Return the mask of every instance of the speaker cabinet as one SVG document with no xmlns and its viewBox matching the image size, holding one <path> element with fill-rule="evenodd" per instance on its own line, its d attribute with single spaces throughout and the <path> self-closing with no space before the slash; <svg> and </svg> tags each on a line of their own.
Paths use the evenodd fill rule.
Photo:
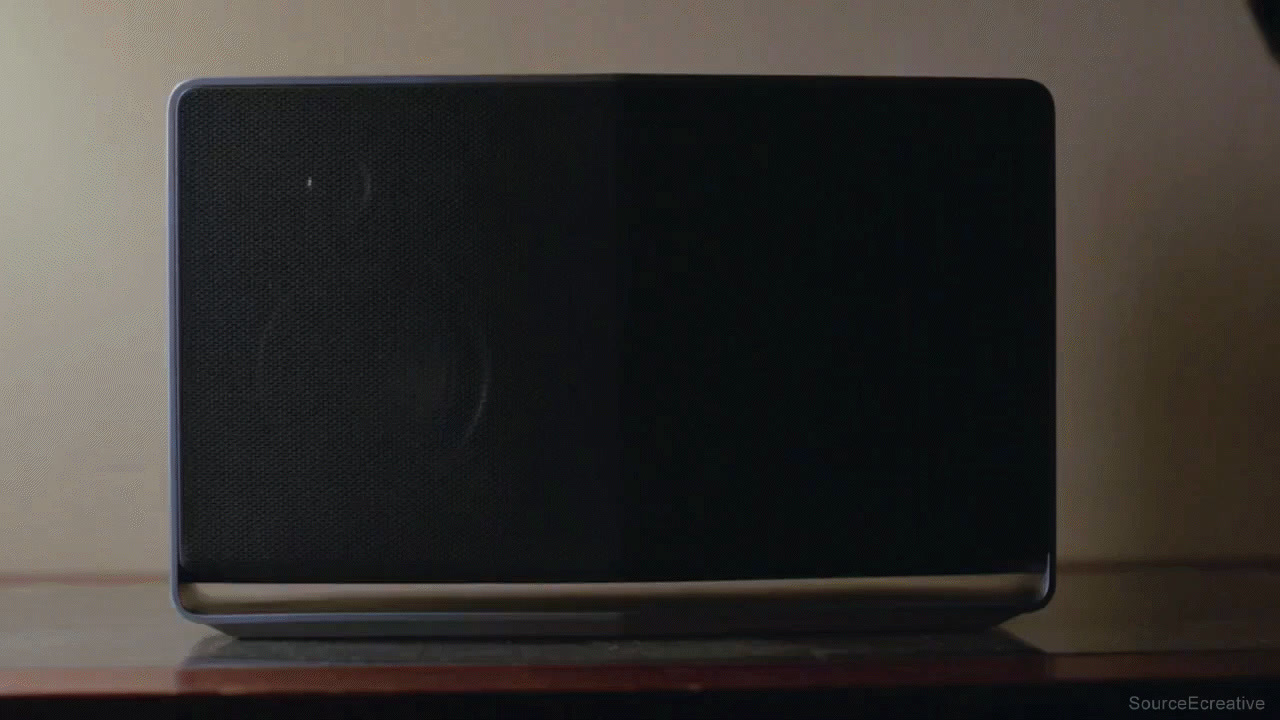
<svg viewBox="0 0 1280 720">
<path fill-rule="evenodd" d="M 978 608 L 985 624 L 1042 605 L 1050 594 L 1054 537 L 1055 359 L 1054 137 L 1052 101 L 1043 86 L 1023 80 L 628 75 L 533 77 L 214 79 L 183 83 L 170 98 L 171 375 L 175 601 L 186 616 L 237 634 L 610 632 L 683 618 L 694 632 L 743 610 L 744 625 L 794 624 L 800 616 L 871 623 Z"/>
</svg>

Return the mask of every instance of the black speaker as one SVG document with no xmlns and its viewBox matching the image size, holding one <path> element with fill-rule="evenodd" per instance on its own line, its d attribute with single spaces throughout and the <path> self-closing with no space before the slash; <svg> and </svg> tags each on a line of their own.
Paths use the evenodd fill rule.
<svg viewBox="0 0 1280 720">
<path fill-rule="evenodd" d="M 798 616 L 886 621 L 884 612 L 981 608 L 988 623 L 1043 605 L 1052 589 L 1055 476 L 1054 110 L 1047 90 L 1024 79 L 628 76 L 219 79 L 185 82 L 170 98 L 171 373 L 175 601 L 186 616 L 235 633 L 613 632 L 643 617 L 682 618 L 693 631 L 750 606 L 752 623 L 793 625 Z M 974 584 L 1014 576 L 1019 582 L 981 591 Z"/>
</svg>

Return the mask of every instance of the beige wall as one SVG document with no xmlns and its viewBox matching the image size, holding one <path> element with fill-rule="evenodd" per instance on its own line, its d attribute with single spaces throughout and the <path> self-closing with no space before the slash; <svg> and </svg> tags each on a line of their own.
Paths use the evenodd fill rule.
<svg viewBox="0 0 1280 720">
<path fill-rule="evenodd" d="M 189 76 L 240 74 L 345 74 L 654 71 L 1026 76 L 1044 81 L 1058 98 L 1060 162 L 1060 538 L 1064 557 L 1084 560 L 1280 554 L 1280 300 L 1280 69 L 1267 56 L 1242 2 L 949 2 L 945 3 L 760 1 L 438 2 L 97 2 L 21 0 L 0 5 L 0 570 L 161 570 L 166 562 L 164 307 L 164 104 L 170 87 Z"/>
</svg>

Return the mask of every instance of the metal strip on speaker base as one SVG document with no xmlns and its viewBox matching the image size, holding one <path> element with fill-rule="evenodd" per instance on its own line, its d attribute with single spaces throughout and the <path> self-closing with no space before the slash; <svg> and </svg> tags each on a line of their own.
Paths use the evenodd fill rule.
<svg viewBox="0 0 1280 720">
<path fill-rule="evenodd" d="M 1025 602 L 1036 597 L 1044 579 L 1039 573 L 875 578 L 841 578 L 679 582 L 601 583 L 391 584 L 276 584 L 198 583 L 178 587 L 178 600 L 190 612 L 222 614 L 368 612 L 611 612 L 637 609 L 706 607 L 729 604 L 849 603 L 884 606 L 936 602 Z"/>
</svg>

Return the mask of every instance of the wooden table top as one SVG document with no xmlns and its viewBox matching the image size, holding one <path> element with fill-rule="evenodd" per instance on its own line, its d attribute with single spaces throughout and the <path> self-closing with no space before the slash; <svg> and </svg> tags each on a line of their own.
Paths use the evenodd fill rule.
<svg viewBox="0 0 1280 720">
<path fill-rule="evenodd" d="M 1135 568 L 1124 570 L 1065 571 L 1051 606 L 984 633 L 914 635 L 526 641 L 237 641 L 179 618 L 170 607 L 164 580 L 140 578 L 0 578 L 0 698 L 361 693 L 587 692 L 1011 685 L 1280 677 L 1280 569 Z"/>
</svg>

